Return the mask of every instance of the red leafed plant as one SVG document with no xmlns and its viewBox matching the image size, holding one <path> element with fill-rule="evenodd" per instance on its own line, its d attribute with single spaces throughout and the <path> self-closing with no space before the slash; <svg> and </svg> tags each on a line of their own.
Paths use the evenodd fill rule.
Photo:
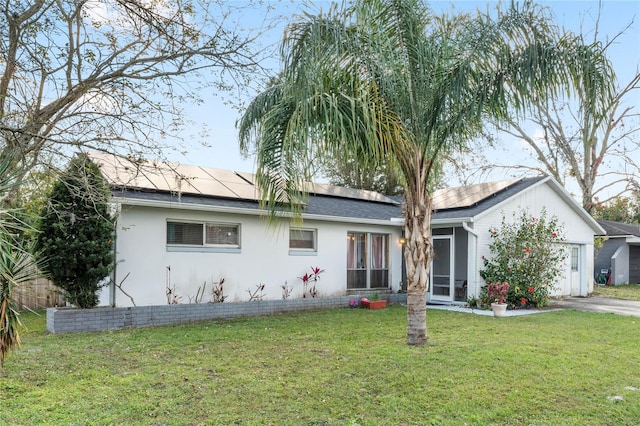
<svg viewBox="0 0 640 426">
<path fill-rule="evenodd" d="M 489 283 L 487 287 L 487 291 L 490 299 L 495 302 L 501 304 L 506 302 L 506 296 L 509 289 L 509 284 L 505 282 L 498 282 L 494 283 Z"/>
<path fill-rule="evenodd" d="M 311 267 L 312 273 L 306 273 L 301 277 L 298 278 L 303 281 L 303 298 L 307 298 L 307 294 L 314 299 L 318 294 L 316 286 L 317 281 L 320 279 L 320 274 L 325 271 L 317 267 Z"/>
</svg>

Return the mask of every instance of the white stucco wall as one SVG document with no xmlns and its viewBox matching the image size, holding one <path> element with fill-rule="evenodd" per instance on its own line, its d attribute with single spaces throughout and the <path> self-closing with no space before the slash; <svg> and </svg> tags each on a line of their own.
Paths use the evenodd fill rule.
<svg viewBox="0 0 640 426">
<path fill-rule="evenodd" d="M 473 231 L 477 234 L 476 269 L 470 269 L 469 295 L 479 295 L 480 289 L 485 283 L 479 275 L 479 271 L 482 267 L 482 256 L 490 257 L 489 245 L 491 241 L 490 229 L 500 227 L 503 215 L 509 223 L 513 219 L 513 213 L 517 218 L 523 209 L 533 216 L 539 216 L 544 209 L 548 218 L 554 216 L 558 217 L 558 223 L 564 226 L 564 234 L 567 246 L 576 245 L 580 247 L 580 295 L 584 296 L 593 291 L 593 245 L 594 231 L 588 223 L 551 187 L 552 183 L 543 183 L 532 187 L 514 196 L 476 218 L 473 224 Z M 565 266 L 566 274 L 556 284 L 556 290 L 551 294 L 555 296 L 571 294 L 570 275 L 570 263 Z"/>
<path fill-rule="evenodd" d="M 245 301 L 250 299 L 247 290 L 253 291 L 260 282 L 265 284 L 265 299 L 282 299 L 282 285 L 286 282 L 293 287 L 292 299 L 302 296 L 302 282 L 297 278 L 311 271 L 311 267 L 318 267 L 325 270 L 317 287 L 320 297 L 346 295 L 346 237 L 348 231 L 383 233 L 389 234 L 389 253 L 390 283 L 394 292 L 399 289 L 401 278 L 401 247 L 398 242 L 402 228 L 390 222 L 388 226 L 373 224 L 355 224 L 314 220 L 305 220 L 302 227 L 317 229 L 317 253 L 310 255 L 295 255 L 289 253 L 289 223 L 285 221 L 279 229 L 268 228 L 264 219 L 254 215 L 186 210 L 179 208 L 164 208 L 133 206 L 122 206 L 118 222 L 116 283 L 123 281 L 122 287 L 134 300 L 137 306 L 167 304 L 166 290 L 168 278 L 176 294 L 182 297 L 181 303 L 189 303 L 189 297 L 195 297 L 199 286 L 207 283 L 203 303 L 211 299 L 212 282 L 225 278 L 224 291 L 230 301 Z M 166 222 L 171 219 L 181 221 L 196 221 L 241 224 L 241 248 L 239 253 L 201 252 L 175 252 L 166 250 Z M 131 300 L 120 291 L 116 289 L 116 306 L 131 306 Z M 101 304 L 109 305 L 109 290 L 101 291 Z M 169 278 L 167 266 L 171 269 Z"/>
</svg>

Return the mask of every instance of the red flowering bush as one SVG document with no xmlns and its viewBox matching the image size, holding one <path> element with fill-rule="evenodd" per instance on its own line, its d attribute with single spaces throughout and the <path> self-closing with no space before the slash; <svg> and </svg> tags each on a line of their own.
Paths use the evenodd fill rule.
<svg viewBox="0 0 640 426">
<path fill-rule="evenodd" d="M 491 240 L 489 247 L 491 253 L 489 257 L 483 257 L 483 267 L 479 273 L 486 283 L 500 283 L 508 282 L 510 285 L 505 299 L 511 308 L 543 307 L 548 303 L 549 293 L 563 272 L 564 261 L 567 255 L 562 236 L 562 228 L 554 217 L 548 219 L 544 210 L 539 217 L 530 216 L 523 210 L 518 217 L 514 213 L 514 220 L 508 223 L 504 217 L 500 228 L 489 229 Z M 480 299 L 481 303 L 486 304 L 493 302 L 485 286 L 482 290 Z"/>
</svg>

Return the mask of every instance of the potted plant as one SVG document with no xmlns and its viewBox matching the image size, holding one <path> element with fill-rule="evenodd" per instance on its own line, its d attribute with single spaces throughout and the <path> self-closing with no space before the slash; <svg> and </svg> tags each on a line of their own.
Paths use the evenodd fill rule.
<svg viewBox="0 0 640 426">
<path fill-rule="evenodd" d="M 489 283 L 487 286 L 487 292 L 489 297 L 492 302 L 491 305 L 494 315 L 494 316 L 499 317 L 503 316 L 505 312 L 507 307 L 506 300 L 506 296 L 509 289 L 509 284 L 505 282 L 498 282 L 494 283 Z"/>
<path fill-rule="evenodd" d="M 361 299 L 361 304 L 363 308 L 370 309 L 381 309 L 385 308 L 387 304 L 387 300 L 380 300 L 379 294 L 377 292 L 372 294 L 371 300 L 364 298 Z"/>
</svg>

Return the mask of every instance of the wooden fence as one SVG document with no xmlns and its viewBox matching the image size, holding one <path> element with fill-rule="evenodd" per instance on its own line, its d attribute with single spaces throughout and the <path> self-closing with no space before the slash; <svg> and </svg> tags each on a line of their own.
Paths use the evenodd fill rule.
<svg viewBox="0 0 640 426">
<path fill-rule="evenodd" d="M 14 288 L 13 297 L 18 303 L 21 309 L 27 308 L 35 310 L 52 307 L 65 306 L 64 298 L 60 294 L 59 289 L 50 282 L 44 278 L 39 278 L 29 283 L 24 283 L 19 286 Z"/>
</svg>

